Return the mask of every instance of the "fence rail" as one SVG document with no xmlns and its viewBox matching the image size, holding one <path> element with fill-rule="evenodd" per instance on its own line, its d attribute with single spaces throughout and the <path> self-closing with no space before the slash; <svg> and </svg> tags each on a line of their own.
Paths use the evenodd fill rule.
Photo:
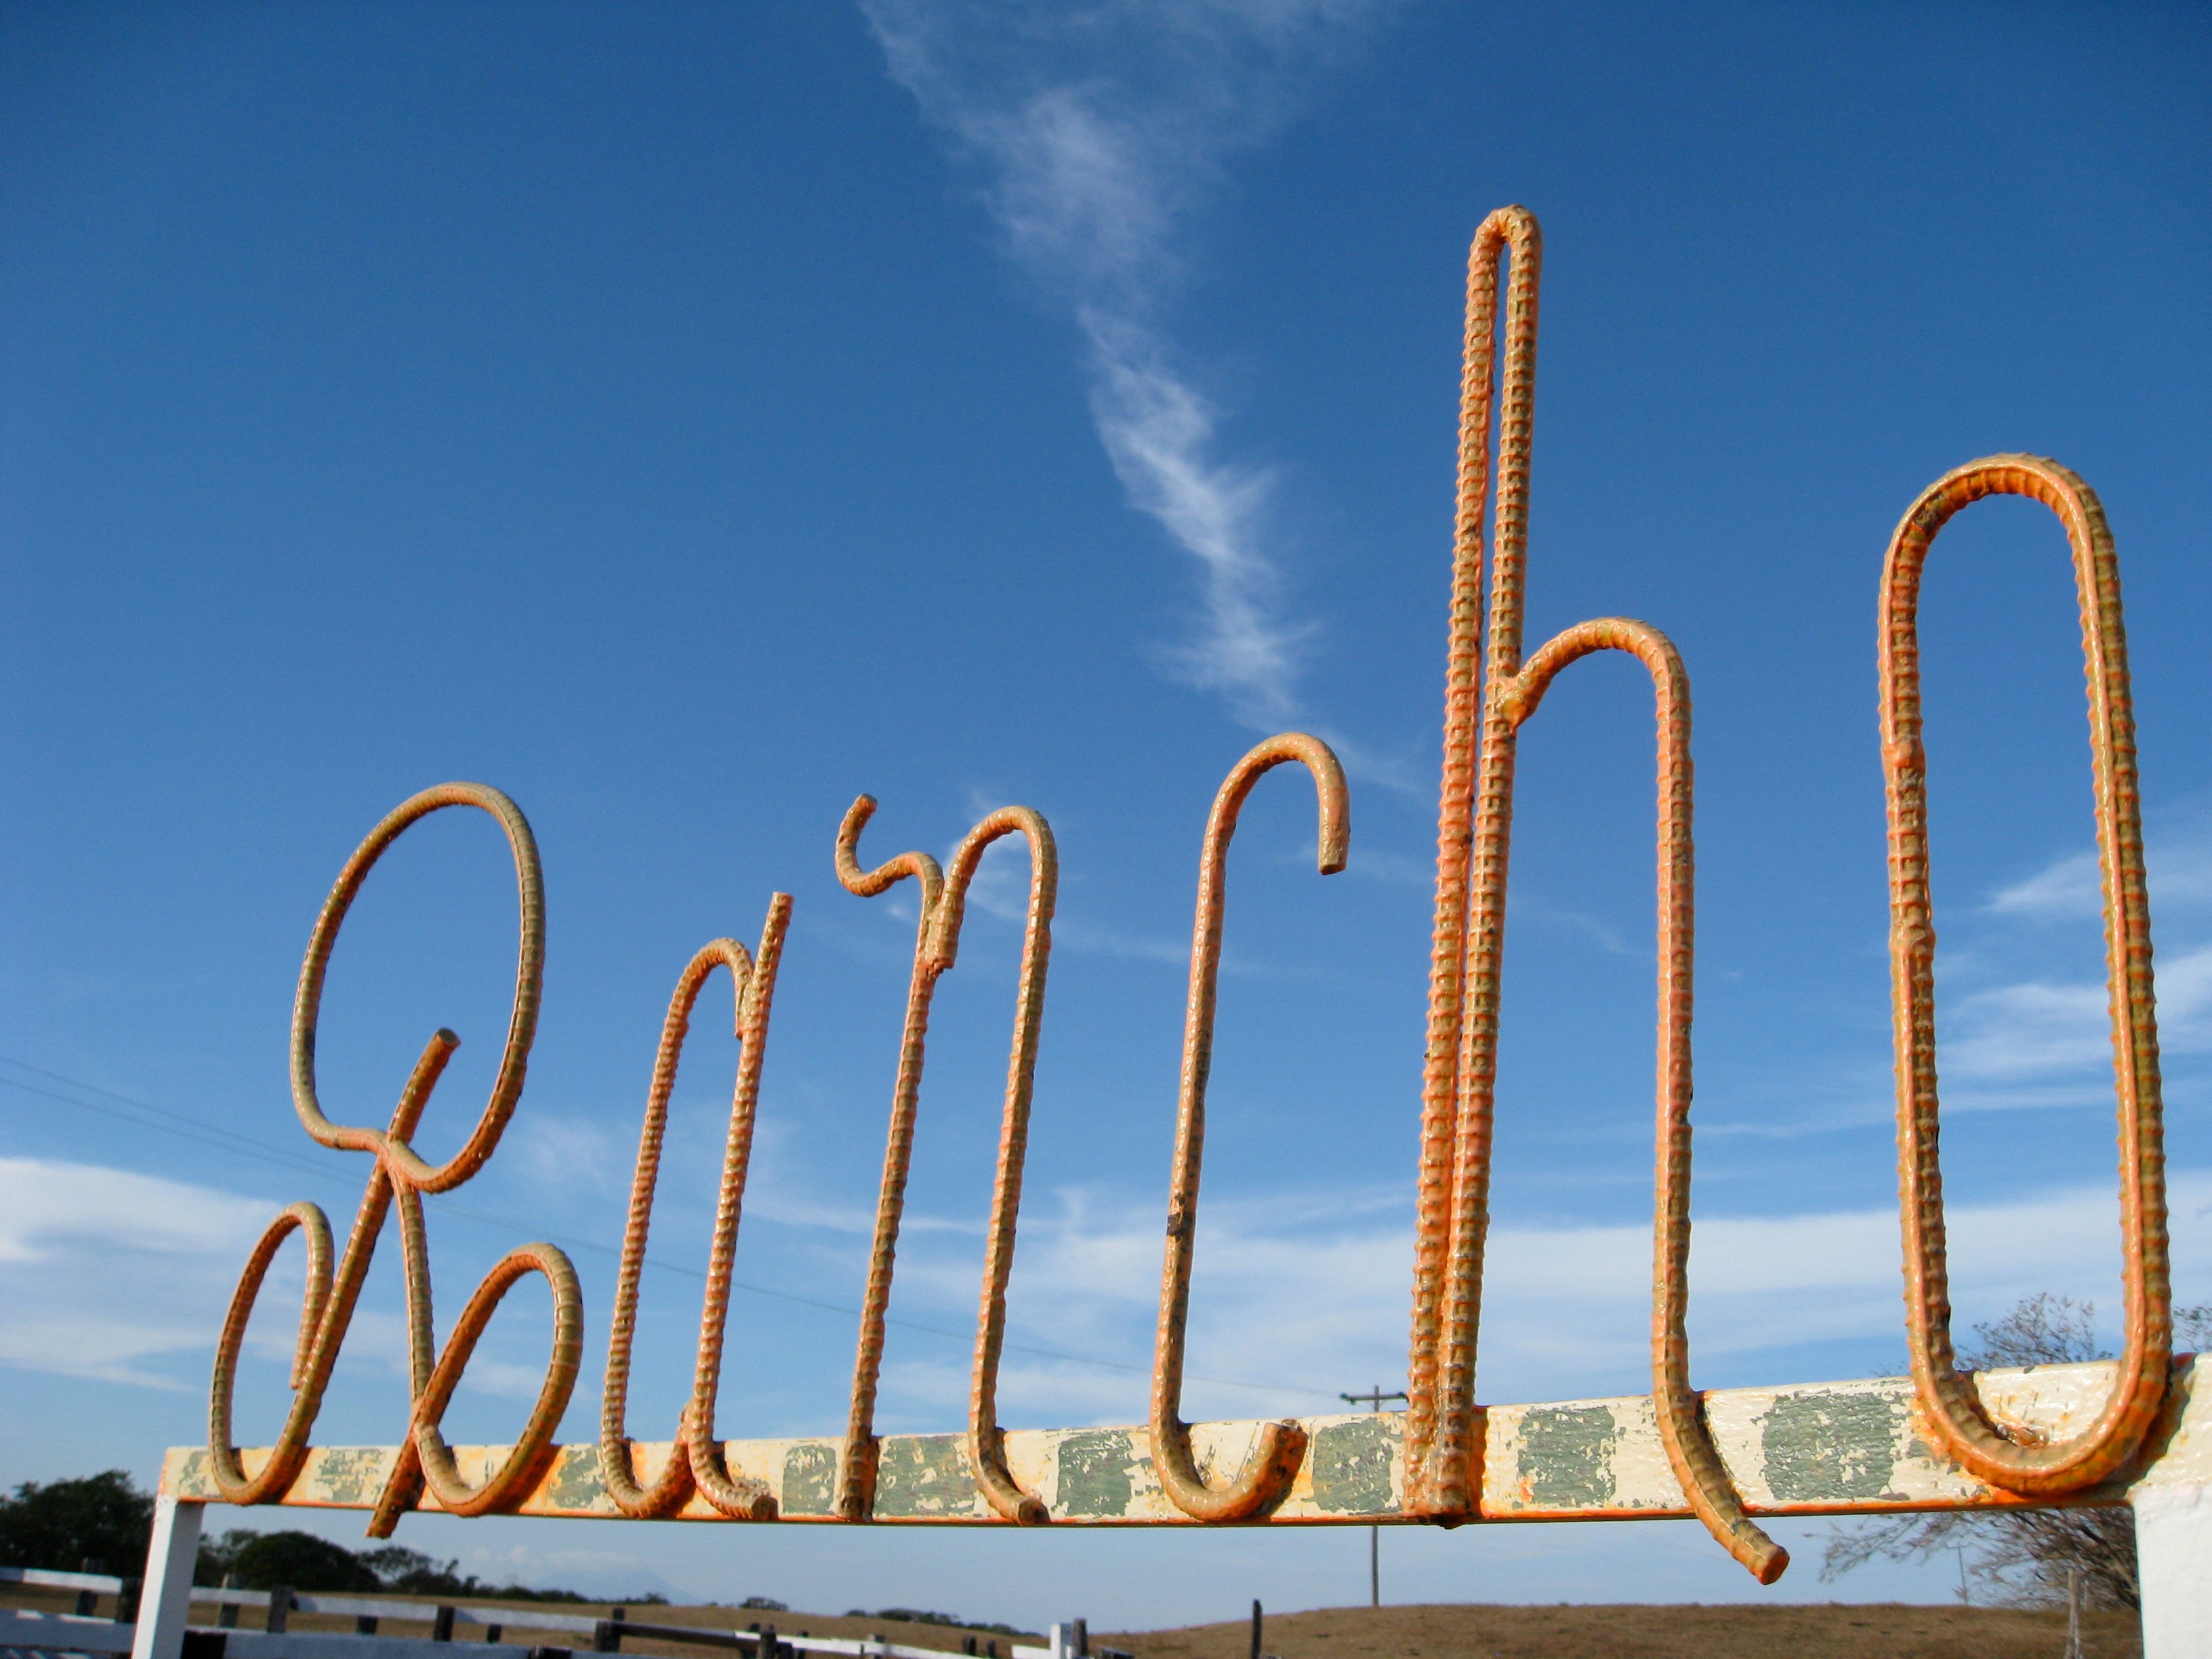
<svg viewBox="0 0 2212 1659">
<path fill-rule="evenodd" d="M 31 1587 L 67 1589 L 106 1593 L 120 1593 L 126 1583 L 137 1582 L 110 1575 L 7 1567 L 0 1567 L 0 1584 L 18 1583 Z"/>
<path fill-rule="evenodd" d="M 575 1651 L 619 1653 L 625 1640 L 643 1640 L 734 1651 L 755 1659 L 787 1659 L 801 1653 L 861 1659 L 950 1659 L 945 1650 L 878 1640 L 654 1624 L 629 1620 L 620 1607 L 609 1617 L 546 1613 L 533 1606 L 438 1603 L 398 1596 L 373 1596 L 192 1585 L 189 1602 L 219 1608 L 217 1626 L 188 1625 L 181 1659 L 450 1659 L 456 1627 L 483 1627 L 486 1639 L 465 1644 L 471 1659 L 566 1659 Z M 0 1653 L 125 1654 L 134 1647 L 135 1607 L 110 1619 L 0 1608 Z M 138 1582 L 103 1575 L 0 1567 L 0 1583 L 118 1595 Z M 357 1620 L 360 1627 L 353 1633 L 291 1631 L 286 1623 L 293 1613 Z M 501 1643 L 506 1628 L 580 1636 L 586 1639 L 574 1647 Z M 1044 1645 L 1008 1644 L 1006 1659 L 1060 1659 L 1065 1643 Z M 384 1621 L 429 1624 L 434 1633 L 428 1638 L 383 1635 L 377 1627 Z M 247 1608 L 264 1614 L 268 1627 L 259 1632 L 234 1628 L 235 1616 Z"/>
</svg>

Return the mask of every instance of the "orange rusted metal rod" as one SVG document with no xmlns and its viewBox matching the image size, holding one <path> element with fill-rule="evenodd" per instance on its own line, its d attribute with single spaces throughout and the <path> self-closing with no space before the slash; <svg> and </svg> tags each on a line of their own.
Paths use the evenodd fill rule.
<svg viewBox="0 0 2212 1659">
<path fill-rule="evenodd" d="M 539 1011 L 544 948 L 545 913 L 541 864 L 533 836 L 519 807 L 502 793 L 487 787 L 458 782 L 421 792 L 392 811 L 372 830 L 341 872 L 313 928 L 295 1000 L 291 1045 L 291 1076 L 295 1109 L 310 1134 L 325 1146 L 374 1153 L 410 1189 L 430 1193 L 449 1191 L 470 1179 L 494 1152 L 521 1094 Z M 325 975 L 341 926 L 371 868 L 398 835 L 431 812 L 453 805 L 473 805 L 495 817 L 508 838 L 516 871 L 520 920 L 516 985 L 506 1044 L 490 1097 L 466 1143 L 446 1164 L 433 1168 L 416 1155 L 403 1133 L 337 1126 L 325 1116 L 316 1090 L 314 1042 Z M 430 1042 L 458 1043 L 450 1033 L 440 1032 Z M 426 1091 L 438 1073 L 417 1073 Z"/>
<path fill-rule="evenodd" d="M 1516 729 L 1533 715 L 1556 675 L 1570 663 L 1598 651 L 1620 650 L 1639 658 L 1654 681 L 1657 735 L 1657 971 L 1658 1023 L 1651 1353 L 1654 1407 L 1667 1456 L 1690 1506 L 1711 1533 L 1763 1584 L 1776 1582 L 1789 1564 L 1789 1553 L 1749 1519 L 1707 1427 L 1690 1377 L 1686 1327 L 1691 1193 L 1695 872 L 1690 685 L 1680 653 L 1665 635 L 1638 621 L 1607 617 L 1576 625 L 1546 642 L 1499 694 L 1500 712 Z"/>
<path fill-rule="evenodd" d="M 1301 762 L 1312 774 L 1319 797 L 1318 867 L 1324 876 L 1344 869 L 1349 835 L 1348 792 L 1340 764 L 1329 747 L 1316 738 L 1296 732 L 1269 738 L 1246 754 L 1230 772 L 1213 802 L 1202 848 L 1182 1059 L 1177 1130 L 1169 1206 L 1151 1409 L 1152 1455 L 1163 1490 L 1182 1511 L 1202 1521 L 1242 1520 L 1273 1506 L 1286 1493 L 1304 1451 L 1304 1433 L 1292 1422 L 1267 1423 L 1242 1472 L 1224 1488 L 1209 1487 L 1198 1470 L 1181 1410 L 1190 1278 L 1193 1262 L 1225 897 L 1225 860 L 1243 805 L 1260 776 L 1279 764 Z"/>
<path fill-rule="evenodd" d="M 834 851 L 840 883 L 857 896 L 876 896 L 910 876 L 919 885 L 917 930 L 869 1268 L 863 1301 L 845 1440 L 839 1468 L 836 1509 L 846 1521 L 866 1521 L 872 1507 L 879 1445 L 872 1427 L 890 1291 L 924 1059 L 928 1014 L 939 968 L 929 948 L 935 915 L 943 890 L 942 869 L 930 854 L 909 850 L 866 872 L 857 865 L 857 839 L 878 806 L 874 798 L 862 793 L 855 800 L 841 825 Z"/>
<path fill-rule="evenodd" d="M 872 896 L 911 875 L 921 887 L 915 946 L 836 1501 L 836 1511 L 847 1521 L 866 1521 L 872 1510 L 878 1449 L 872 1425 L 886 1317 L 926 1052 L 927 1023 L 936 982 L 956 962 L 967 892 L 985 848 L 1006 835 L 1021 834 L 1030 844 L 1031 879 L 1000 1145 L 996 1170 L 970 1397 L 969 1453 L 979 1489 L 999 1514 L 1028 1525 L 1049 1519 L 1041 1498 L 1018 1487 L 1006 1467 L 995 1395 L 1050 945 L 1049 927 L 1056 897 L 1057 851 L 1045 819 L 1026 807 L 1000 809 L 975 826 L 956 851 L 949 878 L 929 854 L 909 851 L 867 872 L 857 865 L 857 838 L 876 808 L 874 799 L 862 794 L 846 815 L 836 843 L 836 867 L 842 884 L 858 896 Z"/>
<path fill-rule="evenodd" d="M 426 1484 L 446 1512 L 465 1516 L 495 1512 L 520 1500 L 537 1485 L 557 1449 L 554 1437 L 580 1368 L 582 1328 L 580 1288 L 568 1258 L 552 1245 L 536 1242 L 511 1250 L 478 1285 L 416 1398 L 413 1423 L 368 1528 L 371 1537 L 388 1537 L 402 1513 L 415 1507 Z M 509 1288 L 532 1272 L 544 1275 L 554 1298 L 556 1319 L 552 1351 L 538 1398 L 523 1431 L 492 1474 L 476 1486 L 468 1485 L 440 1430 L 440 1420 L 483 1331 Z M 419 1278 L 427 1288 L 427 1259 L 418 1193 L 401 1192 L 402 1237 L 411 1285 Z M 428 1300 L 410 1298 L 410 1347 L 423 1352 L 430 1335 Z"/>
<path fill-rule="evenodd" d="M 1510 733 L 1487 708 L 1482 664 L 1483 521 L 1490 491 L 1499 265 L 1510 247 L 1492 579 L 1490 679 L 1518 669 L 1542 235 L 1533 214 L 1517 205 L 1492 212 L 1479 228 L 1469 251 L 1437 879 L 1429 992 L 1407 1425 L 1409 1510 L 1445 1520 L 1471 1513 L 1480 1488 L 1474 1371 L 1487 1203 L 1498 970 L 1511 786 Z"/>
<path fill-rule="evenodd" d="M 2166 1397 L 2172 1340 L 2160 1066 L 2133 717 L 2116 552 L 2100 502 L 2083 480 L 2054 460 L 2013 453 L 1974 461 L 1940 477 L 1912 505 L 1894 532 L 1885 563 L 1881 602 L 1881 720 L 1888 818 L 1893 1024 L 1907 1326 L 1915 1386 L 1929 1425 L 1946 1453 L 1981 1480 L 2027 1496 L 2057 1497 L 2086 1489 L 2119 1470 L 2136 1455 Z M 2118 1127 L 2126 1329 L 2118 1380 L 2102 1411 L 2081 1433 L 2056 1444 L 2027 1443 L 2008 1436 L 1985 1413 L 1970 1381 L 1958 1371 L 1953 1343 L 1940 1162 L 1932 914 L 1917 618 L 1920 581 L 1931 542 L 1950 518 L 1970 502 L 1996 493 L 2025 496 L 2051 507 L 2065 526 L 2074 563 L 2085 659 Z"/>
<path fill-rule="evenodd" d="M 791 907 L 787 894 L 773 897 L 757 961 L 736 940 L 718 938 L 697 952 L 680 976 L 665 1018 L 641 1133 L 611 1320 L 602 1405 L 600 1455 L 602 1483 L 623 1514 L 641 1519 L 672 1514 L 699 1488 L 721 1512 L 743 1519 L 772 1519 L 775 1506 L 765 1486 L 757 1480 L 732 1480 L 714 1440 L 713 1422 L 727 1307 L 729 1271 L 749 1164 L 766 1013 Z M 692 1398 L 681 1416 L 672 1455 L 650 1487 L 636 1483 L 626 1425 L 626 1408 L 639 1282 L 645 1260 L 669 1101 L 696 1002 L 717 965 L 729 969 L 741 1060 L 728 1125 L 713 1255 L 702 1313 Z M 691 1425 L 702 1411 L 702 1431 L 694 1435 Z"/>
<path fill-rule="evenodd" d="M 686 1456 L 699 1489 L 720 1512 L 739 1518 L 773 1519 L 776 1508 L 759 1483 L 734 1478 L 729 1470 L 716 1429 L 717 1407 L 736 1243 L 749 1168 L 772 1003 L 792 909 L 791 895 L 775 893 L 737 1014 L 740 1054 L 726 1146 L 695 1366 L 694 1391 L 685 1423 Z"/>
<path fill-rule="evenodd" d="M 580 1291 L 566 1255 L 550 1244 L 532 1243 L 509 1254 L 478 1286 L 441 1355 L 436 1356 L 421 1194 L 451 1190 L 468 1181 L 493 1153 L 520 1097 L 536 1025 L 544 965 L 544 908 L 539 856 L 526 820 L 507 796 L 483 786 L 451 783 L 414 795 L 378 824 L 343 866 L 312 933 L 295 1006 L 291 1043 L 294 1102 L 305 1127 L 322 1145 L 370 1153 L 375 1160 L 343 1255 L 331 1270 L 329 1223 L 315 1205 L 296 1204 L 281 1214 L 254 1247 L 233 1298 L 216 1352 L 210 1401 L 210 1468 L 225 1501 L 245 1504 L 280 1499 L 305 1464 L 309 1438 L 386 1215 L 396 1200 L 400 1213 L 411 1372 L 410 1432 L 370 1524 L 371 1535 L 385 1536 L 426 1480 L 446 1507 L 459 1513 L 483 1513 L 519 1498 L 538 1476 L 574 1382 L 581 1341 Z M 327 1119 L 315 1091 L 315 1040 L 325 973 L 343 920 L 375 862 L 400 833 L 430 812 L 457 805 L 489 812 L 506 832 L 515 867 L 521 917 L 516 985 L 506 1046 L 490 1097 L 469 1139 L 453 1159 L 434 1167 L 414 1152 L 410 1139 L 459 1039 L 447 1030 L 433 1033 L 384 1131 L 337 1125 Z M 533 1271 L 546 1276 L 555 1300 L 555 1341 L 538 1401 L 507 1458 L 477 1487 L 462 1481 L 437 1425 L 486 1322 L 514 1280 Z M 308 1240 L 307 1286 L 291 1372 L 295 1399 L 276 1445 L 258 1472 L 246 1476 L 232 1440 L 236 1367 L 246 1328 L 275 1250 L 296 1229 Z"/>
<path fill-rule="evenodd" d="M 1056 902 L 1058 864 L 1054 838 L 1042 815 L 1017 805 L 994 811 L 975 827 L 955 852 L 939 913 L 933 950 L 947 970 L 956 960 L 968 889 L 988 846 L 1009 835 L 1025 836 L 1030 853 L 1030 877 L 1013 1024 L 971 1377 L 968 1444 L 971 1468 L 980 1489 L 995 1512 L 1021 1524 L 1037 1525 L 1050 1520 L 1042 1499 L 1016 1484 L 1006 1465 L 1002 1429 L 997 1420 L 996 1388 L 1006 1320 L 1006 1301 L 1012 1265 L 1051 943 L 1050 925 Z"/>
</svg>

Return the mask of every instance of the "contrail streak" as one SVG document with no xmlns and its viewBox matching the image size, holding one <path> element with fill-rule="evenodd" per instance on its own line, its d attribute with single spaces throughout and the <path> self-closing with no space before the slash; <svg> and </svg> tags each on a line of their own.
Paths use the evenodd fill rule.
<svg viewBox="0 0 2212 1659">
<path fill-rule="evenodd" d="M 1179 223 L 1221 180 L 1226 159 L 1261 143 L 1287 120 L 1299 88 L 1373 8 L 1366 0 L 1129 0 L 1097 5 L 969 5 L 955 0 L 862 0 L 892 75 L 988 178 L 983 197 L 1011 258 L 1076 325 L 1085 343 L 1094 425 L 1131 504 L 1155 520 L 1197 565 L 1200 622 L 1194 636 L 1166 653 L 1176 677 L 1222 695 L 1243 724 L 1271 730 L 1295 713 L 1300 646 L 1314 629 L 1285 616 L 1280 572 L 1267 550 L 1273 481 L 1270 471 L 1220 458 L 1217 410 L 1176 362 L 1159 314 L 1186 273 L 1177 249 Z"/>
</svg>

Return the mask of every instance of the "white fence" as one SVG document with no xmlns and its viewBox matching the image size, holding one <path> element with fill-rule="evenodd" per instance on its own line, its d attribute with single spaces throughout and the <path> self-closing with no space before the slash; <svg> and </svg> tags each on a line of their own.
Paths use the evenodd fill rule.
<svg viewBox="0 0 2212 1659">
<path fill-rule="evenodd" d="M 942 1650 L 902 1645 L 877 1638 L 843 1638 L 669 1626 L 632 1620 L 621 1607 L 610 1618 L 550 1613 L 529 1605 L 431 1603 L 409 1599 L 190 1585 L 179 1599 L 186 1607 L 213 1607 L 217 1621 L 211 1626 L 179 1619 L 175 1649 L 162 1659 L 453 1659 L 453 1635 L 459 1626 L 482 1628 L 484 1638 L 467 1644 L 469 1659 L 565 1659 L 575 1651 L 619 1652 L 624 1639 L 641 1639 L 733 1650 L 750 1659 L 780 1659 L 801 1654 L 849 1656 L 851 1659 L 959 1659 Z M 123 1655 L 137 1651 L 142 1623 L 149 1646 L 157 1638 L 152 1623 L 137 1617 L 137 1581 L 104 1575 L 0 1568 L 0 1583 L 78 1591 L 78 1613 L 68 1614 L 0 1609 L 0 1656 L 62 1654 Z M 1006 1659 L 1081 1659 L 1091 1653 L 1082 1620 L 1052 1626 L 1046 1646 L 1008 1644 Z M 289 1618 L 292 1613 L 356 1620 L 352 1634 L 289 1631 Z M 501 1639 L 507 1627 L 583 1638 L 570 1647 L 505 1644 Z M 430 1625 L 428 1638 L 383 1636 L 379 1627 L 386 1621 Z M 112 1620 L 90 1617 L 90 1598 L 104 1593 L 123 1598 Z M 247 1608 L 261 1613 L 262 1630 L 236 1629 L 238 1614 Z M 1128 1659 L 1114 1650 L 1101 1648 L 1095 1659 Z"/>
</svg>

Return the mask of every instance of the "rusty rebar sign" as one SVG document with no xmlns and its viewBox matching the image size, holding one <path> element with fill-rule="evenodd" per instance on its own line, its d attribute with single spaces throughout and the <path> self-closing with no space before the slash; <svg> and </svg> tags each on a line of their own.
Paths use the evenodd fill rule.
<svg viewBox="0 0 2212 1659">
<path fill-rule="evenodd" d="M 1680 652 L 1650 624 L 1613 617 L 1577 624 L 1525 654 L 1522 639 L 1541 238 L 1534 216 L 1516 206 L 1486 219 L 1470 251 L 1407 1411 L 1269 1422 L 1190 1425 L 1181 1397 L 1230 844 L 1245 799 L 1271 769 L 1302 766 L 1317 791 L 1321 872 L 1345 868 L 1350 839 L 1349 789 L 1328 745 L 1301 732 L 1267 738 L 1230 769 L 1203 831 L 1149 1422 L 1144 1428 L 1003 1431 L 994 1401 L 1050 954 L 1058 854 L 1042 816 L 1013 805 L 982 818 L 945 866 L 918 851 L 864 869 L 858 844 L 877 803 L 860 796 L 835 835 L 836 871 L 862 897 L 912 881 L 919 916 L 845 1434 L 839 1440 L 722 1440 L 716 1416 L 730 1292 L 772 1003 L 793 901 L 773 894 L 757 947 L 717 938 L 684 966 L 670 1003 L 644 1115 L 609 1334 L 599 1443 L 554 1443 L 579 1370 L 585 1321 L 574 1270 L 550 1243 L 511 1251 L 479 1284 L 441 1349 L 434 1333 L 421 1196 L 459 1188 L 493 1155 L 521 1095 L 540 1000 L 544 915 L 538 850 L 520 810 L 493 788 L 455 783 L 419 793 L 380 823 L 342 870 L 313 932 L 293 1015 L 291 1082 L 300 1120 L 317 1141 L 374 1159 L 343 1254 L 320 1209 L 302 1202 L 280 1213 L 251 1253 L 217 1345 L 207 1447 L 170 1453 L 163 1492 L 184 1500 L 363 1507 L 380 1537 L 408 1510 L 772 1521 L 1163 1524 L 1429 1522 L 1693 1515 L 1762 1583 L 1789 1560 L 1752 1516 L 2118 1501 L 2130 1480 L 2212 1479 L 2212 1405 L 2172 1355 L 2159 1068 L 2134 738 L 2115 551 L 2094 492 L 2056 461 L 2003 455 L 1969 464 L 1934 483 L 1899 525 L 1882 570 L 1881 740 L 1887 786 L 1900 1186 L 1912 1379 L 1701 1394 L 1692 1384 L 1687 1334 L 1695 885 L 1690 678 Z M 2118 1364 L 1973 1377 L 1955 1370 L 1944 1255 L 1917 610 L 1919 575 L 1938 531 L 1964 505 L 1996 492 L 2040 500 L 2063 520 L 2074 553 L 2087 664 L 2121 1144 L 2126 1332 Z M 1656 725 L 1657 952 L 1651 1394 L 1553 1407 L 1478 1407 L 1475 1389 L 1516 747 L 1558 674 L 1601 650 L 1633 654 L 1651 675 Z M 413 823 L 455 805 L 492 814 L 512 848 L 520 915 L 515 998 L 497 1080 L 462 1151 L 433 1168 L 411 1139 L 458 1039 L 434 1035 L 384 1129 L 331 1123 L 317 1097 L 313 1048 L 325 966 L 347 912 L 376 859 Z M 957 964 L 967 893 L 985 848 L 1009 836 L 1027 842 L 1030 881 L 964 1435 L 878 1437 L 874 1406 L 934 988 Z M 690 1399 L 667 1442 L 633 1441 L 625 1420 L 635 1310 L 670 1096 L 691 1018 L 718 968 L 729 975 L 739 1052 Z M 396 1206 L 404 1269 L 411 1402 L 397 1447 L 314 1448 L 312 1431 L 378 1239 Z M 535 1272 L 554 1293 L 553 1354 L 530 1419 L 509 1448 L 449 1447 L 440 1421 L 488 1320 L 509 1287 Z M 275 1252 L 296 1231 L 308 1257 L 289 1414 L 274 1446 L 242 1453 L 233 1445 L 232 1398 L 243 1332 Z"/>
</svg>

